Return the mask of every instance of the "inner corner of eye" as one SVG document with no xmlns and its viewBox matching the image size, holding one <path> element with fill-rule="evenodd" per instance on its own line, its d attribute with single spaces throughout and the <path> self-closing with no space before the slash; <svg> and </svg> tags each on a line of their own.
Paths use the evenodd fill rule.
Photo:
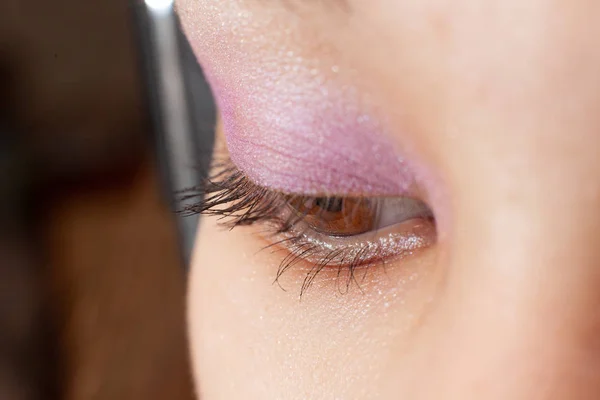
<svg viewBox="0 0 600 400">
<path fill-rule="evenodd" d="M 433 212 L 427 203 L 419 199 L 408 197 L 398 197 L 396 198 L 386 198 L 379 201 L 377 217 L 379 228 L 383 228 L 395 224 L 414 219 L 433 219 Z"/>
</svg>

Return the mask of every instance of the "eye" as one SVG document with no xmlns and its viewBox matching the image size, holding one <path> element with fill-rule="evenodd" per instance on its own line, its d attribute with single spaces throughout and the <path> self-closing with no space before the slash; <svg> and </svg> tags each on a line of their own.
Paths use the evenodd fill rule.
<svg viewBox="0 0 600 400">
<path fill-rule="evenodd" d="M 409 197 L 311 196 L 286 194 L 257 185 L 251 181 L 233 165 L 226 163 L 199 191 L 202 201 L 188 208 L 186 212 L 219 216 L 219 223 L 231 229 L 252 225 L 263 226 L 255 232 L 269 243 L 262 250 L 268 249 L 281 258 L 275 278 L 276 283 L 282 274 L 300 265 L 305 277 L 300 290 L 301 295 L 311 286 L 317 276 L 324 270 L 333 270 L 341 292 L 346 292 L 352 282 L 358 283 L 355 273 L 356 269 L 384 265 L 393 260 L 398 262 L 435 243 L 436 237 L 435 220 L 429 207 L 420 199 Z M 188 193 L 186 200 L 195 195 Z"/>
<path fill-rule="evenodd" d="M 416 218 L 432 218 L 432 213 L 425 203 L 419 200 L 411 198 L 375 198 L 353 197 L 337 197 L 295 198 L 289 199 L 289 205 L 297 217 L 302 218 L 305 224 L 312 229 L 323 234 L 340 237 L 359 235 Z"/>
<path fill-rule="evenodd" d="M 304 221 L 308 226 L 316 231 L 333 236 L 351 236 L 371 231 L 375 226 L 376 211 L 372 201 L 363 198 L 323 197 L 317 197 L 315 198 L 292 198 L 289 203 L 290 208 L 299 216 L 303 218 Z"/>
</svg>

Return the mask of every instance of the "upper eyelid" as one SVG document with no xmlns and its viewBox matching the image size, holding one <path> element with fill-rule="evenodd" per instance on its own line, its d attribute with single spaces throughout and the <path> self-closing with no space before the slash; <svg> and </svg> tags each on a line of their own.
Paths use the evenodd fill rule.
<svg viewBox="0 0 600 400">
<path fill-rule="evenodd" d="M 373 199 L 376 207 L 380 208 L 384 198 L 377 196 L 321 196 L 294 194 L 288 194 L 260 186 L 254 183 L 239 169 L 228 158 L 216 164 L 216 171 L 203 187 L 196 188 L 194 193 L 187 192 L 187 200 L 196 196 L 203 197 L 203 200 L 185 208 L 182 213 L 219 215 L 223 217 L 234 217 L 233 221 L 229 223 L 230 226 L 245 225 L 261 219 L 281 219 L 284 211 L 289 210 L 287 220 L 281 221 L 282 226 L 289 227 L 305 218 L 308 214 L 308 210 L 302 215 L 295 212 L 296 218 L 292 217 L 291 202 L 298 200 L 302 202 L 323 198 L 329 199 L 336 198 L 356 198 Z M 379 218 L 379 210 L 376 213 Z"/>
<path fill-rule="evenodd" d="M 344 173 L 357 181 L 362 182 L 363 185 L 369 185 L 373 186 L 373 184 L 364 177 L 351 172 L 344 172 Z M 273 169 L 266 160 L 254 159 L 253 161 L 255 165 L 263 168 L 267 171 L 273 171 Z M 324 169 L 326 168 L 333 172 L 343 173 L 340 169 L 333 165 L 327 165 L 316 163 L 313 164 L 318 165 Z M 372 176 L 378 182 L 387 182 L 388 178 L 376 172 L 374 172 Z M 280 151 L 274 147 L 264 143 L 256 146 L 271 150 L 275 154 L 280 153 Z M 299 158 L 293 154 L 287 152 L 285 153 L 281 153 L 282 156 L 289 160 L 297 161 Z M 356 193 L 335 193 L 339 196 L 350 196 L 359 197 L 363 195 Z M 290 173 L 279 170 L 278 169 L 277 174 L 291 178 L 296 177 Z M 321 195 L 325 197 L 326 193 L 311 193 L 304 195 L 317 197 Z M 307 143 L 311 141 L 305 138 L 301 138 L 297 139 Z M 237 139 L 241 142 L 251 143 L 244 139 Z M 319 184 L 321 183 L 315 180 L 313 184 Z M 337 154 L 341 157 L 343 154 Z"/>
</svg>

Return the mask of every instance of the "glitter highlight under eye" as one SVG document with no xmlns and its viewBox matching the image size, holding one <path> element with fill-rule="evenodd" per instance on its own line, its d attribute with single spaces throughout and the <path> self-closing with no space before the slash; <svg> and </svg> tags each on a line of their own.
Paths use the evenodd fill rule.
<svg viewBox="0 0 600 400">
<path fill-rule="evenodd" d="M 294 232 L 283 234 L 293 238 L 289 255 L 279 265 L 276 280 L 300 261 L 310 265 L 306 272 L 306 276 L 300 290 L 301 295 L 311 286 L 318 274 L 325 269 L 336 269 L 339 278 L 345 270 L 347 279 L 336 282 L 341 293 L 348 292 L 350 284 L 355 283 L 360 287 L 361 270 L 363 279 L 369 268 L 380 266 L 385 267 L 387 263 L 396 262 L 412 255 L 417 251 L 433 244 L 434 229 L 431 223 L 423 223 L 411 226 L 402 232 L 381 232 L 368 238 L 357 238 L 354 243 L 332 243 L 331 238 L 326 238 L 319 235 L 302 233 L 299 238 L 294 236 Z M 301 254 L 302 259 L 296 256 Z"/>
</svg>

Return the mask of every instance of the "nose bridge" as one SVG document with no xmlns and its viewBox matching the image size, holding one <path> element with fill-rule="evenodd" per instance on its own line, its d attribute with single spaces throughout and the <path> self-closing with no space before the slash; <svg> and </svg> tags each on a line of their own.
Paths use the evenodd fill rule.
<svg viewBox="0 0 600 400">
<path fill-rule="evenodd" d="M 598 157 L 600 121 L 593 110 L 599 91 L 592 69 L 600 65 L 596 52 L 589 56 L 583 41 L 557 31 L 554 38 L 544 34 L 553 21 L 561 20 L 562 14 L 554 12 L 551 20 L 538 20 L 538 29 L 529 40 L 501 40 L 513 50 L 505 54 L 521 56 L 507 67 L 485 51 L 475 52 L 466 45 L 464 59 L 472 62 L 469 69 L 459 69 L 447 91 L 449 100 L 442 97 L 442 116 L 431 131 L 439 132 L 436 160 L 440 162 L 452 203 L 449 219 L 442 214 L 440 248 L 447 276 L 438 299 L 421 331 L 413 353 L 425 362 L 414 368 L 429 375 L 436 384 L 427 388 L 424 398 L 545 400 L 554 399 L 600 399 L 600 171 Z M 510 32 L 504 25 L 498 25 L 496 32 Z M 570 96 L 559 96 L 567 86 Z M 456 132 L 460 132 L 461 141 L 453 139 Z M 554 39 L 562 40 L 562 46 L 554 45 Z M 489 47 L 491 53 L 496 54 L 497 48 Z"/>
<path fill-rule="evenodd" d="M 462 189 L 456 209 L 456 217 L 448 256 L 449 272 L 458 286 L 473 285 L 480 287 L 488 293 L 505 299 L 507 305 L 513 302 L 522 310 L 541 311 L 549 307 L 557 312 L 565 308 L 570 309 L 600 301 L 600 173 L 586 173 L 594 167 L 583 163 L 578 165 L 571 159 L 554 158 L 556 165 L 549 165 L 553 157 L 542 157 L 534 162 L 528 161 L 527 166 L 520 169 L 516 168 L 485 183 L 474 184 L 480 188 Z M 533 148 L 522 152 L 524 156 L 540 151 Z M 490 174 L 483 172 L 476 179 L 489 179 Z M 496 164 L 502 165 L 504 160 L 497 160 Z M 465 295 L 470 291 L 460 290 Z"/>
<path fill-rule="evenodd" d="M 563 186 L 563 190 L 554 190 L 553 198 L 547 197 L 555 183 L 534 169 L 487 186 L 487 191 L 471 190 L 469 199 L 459 206 L 447 260 L 448 275 L 443 299 L 434 319 L 441 349 L 453 349 L 444 353 L 441 374 L 448 389 L 456 398 L 577 399 L 600 398 L 600 233 L 598 229 L 598 211 L 590 210 L 593 198 L 576 191 L 585 189 L 575 184 Z M 530 183 L 537 176 L 538 182 Z"/>
</svg>

